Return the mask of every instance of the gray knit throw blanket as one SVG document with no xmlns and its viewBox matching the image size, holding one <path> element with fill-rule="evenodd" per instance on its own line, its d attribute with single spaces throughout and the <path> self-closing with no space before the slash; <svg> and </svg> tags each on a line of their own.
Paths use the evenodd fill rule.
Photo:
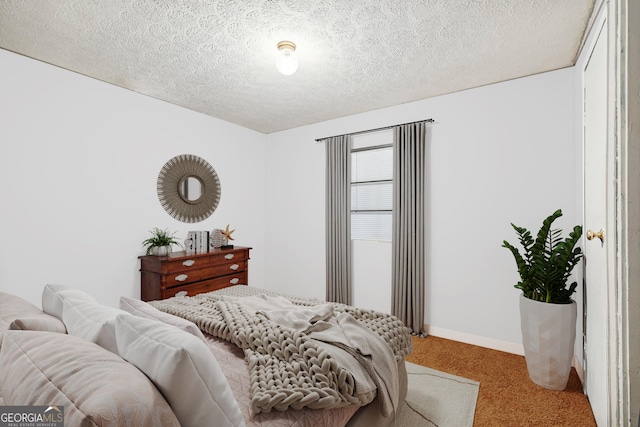
<svg viewBox="0 0 640 427">
<path fill-rule="evenodd" d="M 243 349 L 250 372 L 252 413 L 269 412 L 273 409 L 283 411 L 289 408 L 335 408 L 350 405 L 364 405 L 371 402 L 376 396 L 375 388 L 364 393 L 357 391 L 354 377 L 348 368 L 332 357 L 330 348 L 310 338 L 304 332 L 273 322 L 265 316 L 246 309 L 241 305 L 224 301 L 226 295 L 230 301 L 242 297 L 261 295 L 284 297 L 297 306 L 311 307 L 326 303 L 318 300 L 298 297 L 242 285 L 188 297 L 176 297 L 148 303 L 157 309 L 192 321 L 204 332 L 232 343 Z M 394 354 L 397 363 L 413 350 L 409 329 L 395 316 L 370 310 L 361 309 L 338 303 L 331 303 L 336 316 L 345 313 L 350 315 L 358 322 L 383 339 Z"/>
</svg>

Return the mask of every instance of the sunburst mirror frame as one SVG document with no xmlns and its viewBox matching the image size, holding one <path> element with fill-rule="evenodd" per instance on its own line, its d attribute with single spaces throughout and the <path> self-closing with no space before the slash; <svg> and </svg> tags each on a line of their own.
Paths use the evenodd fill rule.
<svg viewBox="0 0 640 427">
<path fill-rule="evenodd" d="M 195 155 L 183 154 L 172 158 L 162 167 L 157 180 L 157 191 L 159 200 L 166 212 L 179 221 L 187 223 L 193 223 L 200 222 L 208 218 L 215 210 L 219 204 L 221 193 L 221 187 L 219 177 L 211 165 L 205 160 Z M 190 200 L 181 193 L 181 185 L 190 178 L 194 178 L 200 182 L 201 195 L 195 200 Z"/>
</svg>

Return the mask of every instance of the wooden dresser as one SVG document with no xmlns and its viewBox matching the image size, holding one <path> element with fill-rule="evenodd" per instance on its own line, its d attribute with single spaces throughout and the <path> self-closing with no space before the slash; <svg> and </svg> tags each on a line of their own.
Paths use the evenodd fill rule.
<svg viewBox="0 0 640 427">
<path fill-rule="evenodd" d="M 148 301 L 168 298 L 185 291 L 188 296 L 211 291 L 239 284 L 248 285 L 248 264 L 250 247 L 236 247 L 232 249 L 213 249 L 208 253 L 188 255 L 184 252 L 175 252 L 168 256 L 140 256 L 141 264 L 141 300 Z"/>
</svg>

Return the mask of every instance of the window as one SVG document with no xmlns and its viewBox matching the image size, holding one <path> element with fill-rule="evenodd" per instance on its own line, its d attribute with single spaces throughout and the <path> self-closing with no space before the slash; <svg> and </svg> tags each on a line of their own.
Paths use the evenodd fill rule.
<svg viewBox="0 0 640 427">
<path fill-rule="evenodd" d="M 351 156 L 351 229 L 352 239 L 361 240 L 368 240 L 391 241 L 392 225 L 393 169 L 392 131 L 373 135 L 359 136 L 357 140 L 354 138 Z"/>
</svg>

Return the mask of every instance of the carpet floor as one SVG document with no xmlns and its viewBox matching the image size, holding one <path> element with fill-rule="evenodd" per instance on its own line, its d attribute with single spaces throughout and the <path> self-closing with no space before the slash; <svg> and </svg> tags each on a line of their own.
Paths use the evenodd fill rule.
<svg viewBox="0 0 640 427">
<path fill-rule="evenodd" d="M 406 359 L 407 361 L 475 381 L 480 383 L 473 426 L 478 427 L 562 426 L 573 427 L 597 427 L 587 398 L 582 391 L 582 385 L 576 371 L 572 369 L 567 388 L 563 391 L 548 390 L 533 383 L 529 378 L 524 357 L 508 353 L 430 336 L 425 338 L 413 337 L 413 351 Z"/>
</svg>

